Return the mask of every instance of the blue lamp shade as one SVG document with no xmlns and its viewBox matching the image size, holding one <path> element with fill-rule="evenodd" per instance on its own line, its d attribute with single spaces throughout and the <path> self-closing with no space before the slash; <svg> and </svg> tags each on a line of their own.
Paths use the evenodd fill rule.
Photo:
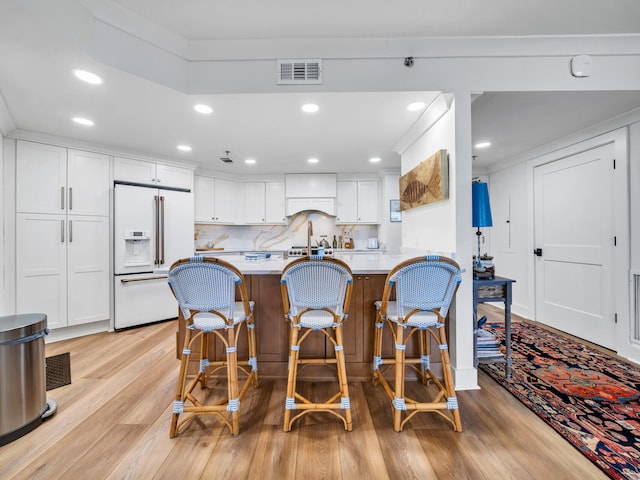
<svg viewBox="0 0 640 480">
<path fill-rule="evenodd" d="M 481 182 L 472 183 L 472 227 L 488 227 L 492 226 L 492 218 L 489 197 L 488 187 L 487 183 Z"/>
</svg>

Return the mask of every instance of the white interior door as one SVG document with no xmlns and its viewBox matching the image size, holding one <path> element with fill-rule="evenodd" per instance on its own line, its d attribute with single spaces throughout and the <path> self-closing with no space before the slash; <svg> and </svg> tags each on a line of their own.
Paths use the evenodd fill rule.
<svg viewBox="0 0 640 480">
<path fill-rule="evenodd" d="M 534 172 L 534 212 L 535 248 L 542 250 L 541 255 L 535 257 L 535 276 L 536 320 L 558 329 L 609 348 L 614 348 L 614 322 L 613 257 L 614 242 L 613 207 L 613 145 L 609 144 L 537 167 Z"/>
</svg>

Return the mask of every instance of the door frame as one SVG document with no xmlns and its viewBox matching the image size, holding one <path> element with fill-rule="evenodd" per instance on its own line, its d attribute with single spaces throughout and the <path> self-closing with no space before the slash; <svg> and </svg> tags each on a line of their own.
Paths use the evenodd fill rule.
<svg viewBox="0 0 640 480">
<path fill-rule="evenodd" d="M 583 141 L 578 141 L 567 146 L 527 161 L 527 269 L 529 273 L 528 292 L 533 321 L 536 319 L 535 276 L 535 268 L 533 251 L 535 247 L 534 226 L 534 171 L 536 167 L 608 144 L 613 144 L 616 167 L 613 180 L 613 191 L 614 231 L 617 239 L 613 262 L 614 292 L 614 307 L 617 314 L 617 322 L 614 337 L 615 349 L 619 355 L 631 358 L 640 358 L 640 344 L 633 344 L 629 308 L 630 302 L 629 285 L 630 252 L 629 205 L 629 166 L 628 127 L 624 127 Z"/>
</svg>

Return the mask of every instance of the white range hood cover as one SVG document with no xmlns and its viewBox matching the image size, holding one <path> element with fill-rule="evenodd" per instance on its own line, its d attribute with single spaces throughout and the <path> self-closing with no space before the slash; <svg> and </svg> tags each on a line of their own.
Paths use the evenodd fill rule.
<svg viewBox="0 0 640 480">
<path fill-rule="evenodd" d="M 288 198 L 286 204 L 286 215 L 291 216 L 304 211 L 319 211 L 327 214 L 331 216 L 336 216 L 335 202 L 335 198 L 329 198 L 325 197 L 323 198 Z"/>
<path fill-rule="evenodd" d="M 286 215 L 291 216 L 303 211 L 320 211 L 332 216 L 336 216 L 336 209 L 335 202 L 337 186 L 337 174 L 287 174 L 285 178 L 286 198 Z"/>
</svg>

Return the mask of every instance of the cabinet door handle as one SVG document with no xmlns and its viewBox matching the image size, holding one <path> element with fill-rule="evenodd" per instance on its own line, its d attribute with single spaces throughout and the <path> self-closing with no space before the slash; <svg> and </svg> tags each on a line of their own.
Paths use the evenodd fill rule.
<svg viewBox="0 0 640 480">
<path fill-rule="evenodd" d="M 72 220 L 68 220 L 69 236 L 69 242 L 70 244 L 73 240 L 72 239 Z"/>
<path fill-rule="evenodd" d="M 69 187 L 69 200 L 68 202 L 69 206 L 69 210 L 71 210 L 73 209 L 72 202 L 72 187 Z"/>
<path fill-rule="evenodd" d="M 61 220 L 61 243 L 64 243 L 65 239 L 65 231 L 64 220 Z"/>
<path fill-rule="evenodd" d="M 65 200 L 64 191 L 64 187 L 61 187 L 61 210 L 64 210 L 65 206 Z"/>
</svg>

